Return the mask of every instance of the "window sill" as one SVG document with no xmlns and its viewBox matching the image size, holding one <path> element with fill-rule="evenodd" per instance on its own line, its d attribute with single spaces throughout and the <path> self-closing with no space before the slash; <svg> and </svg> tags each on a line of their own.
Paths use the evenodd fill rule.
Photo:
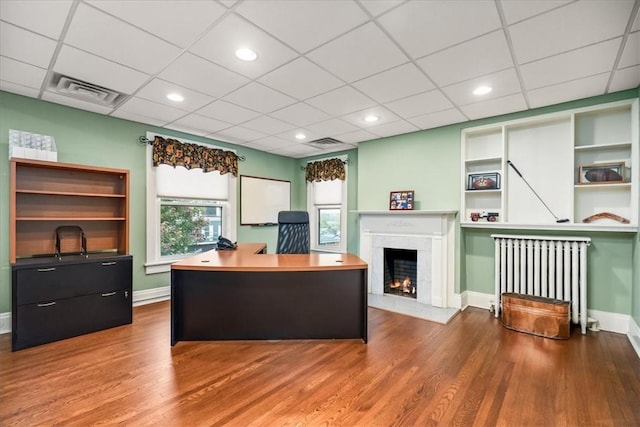
<svg viewBox="0 0 640 427">
<path fill-rule="evenodd" d="M 171 272 L 171 264 L 179 260 L 172 260 L 170 261 L 166 261 L 151 263 L 147 263 L 144 265 L 145 269 L 145 274 L 147 275 Z"/>
</svg>

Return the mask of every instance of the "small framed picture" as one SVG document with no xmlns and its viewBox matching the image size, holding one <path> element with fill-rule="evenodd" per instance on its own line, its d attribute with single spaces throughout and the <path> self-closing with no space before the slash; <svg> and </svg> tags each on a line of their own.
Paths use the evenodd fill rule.
<svg viewBox="0 0 640 427">
<path fill-rule="evenodd" d="M 610 163 L 605 163 L 581 165 L 579 169 L 579 184 L 591 184 L 614 183 L 624 182 L 628 181 L 626 176 L 627 169 L 624 162 L 614 162 Z"/>
<path fill-rule="evenodd" d="M 467 175 L 467 190 L 493 190 L 500 189 L 500 173 L 496 172 L 489 172 L 485 173 L 476 173 Z"/>
<path fill-rule="evenodd" d="M 390 201 L 389 210 L 412 210 L 414 206 L 414 190 L 405 190 L 403 191 L 392 191 L 390 194 Z"/>
</svg>

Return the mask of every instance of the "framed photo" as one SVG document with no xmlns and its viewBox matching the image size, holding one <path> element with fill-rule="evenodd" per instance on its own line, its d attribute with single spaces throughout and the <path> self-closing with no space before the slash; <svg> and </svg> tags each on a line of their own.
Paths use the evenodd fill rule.
<svg viewBox="0 0 640 427">
<path fill-rule="evenodd" d="M 414 207 L 414 190 L 405 190 L 403 191 L 392 191 L 390 194 L 390 201 L 389 210 L 412 210 Z"/>
<path fill-rule="evenodd" d="M 484 173 L 476 173 L 467 175 L 467 190 L 493 190 L 501 188 L 500 175 L 498 172 L 488 172 Z"/>
<path fill-rule="evenodd" d="M 579 184 L 591 184 L 614 183 L 624 182 L 628 181 L 626 176 L 627 169 L 624 162 L 614 162 L 610 163 L 604 163 L 581 165 L 579 169 Z"/>
</svg>

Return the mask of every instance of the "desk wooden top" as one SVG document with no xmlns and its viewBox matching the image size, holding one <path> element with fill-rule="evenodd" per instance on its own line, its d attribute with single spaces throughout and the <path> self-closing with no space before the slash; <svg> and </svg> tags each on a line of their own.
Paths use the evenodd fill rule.
<svg viewBox="0 0 640 427">
<path fill-rule="evenodd" d="M 311 254 L 261 254 L 262 249 L 266 249 L 266 244 L 256 243 L 243 243 L 238 245 L 238 249 L 234 250 L 219 251 L 213 250 L 184 259 L 171 265 L 172 270 L 224 271 L 260 271 L 264 272 L 273 271 L 310 271 L 367 269 L 369 265 L 354 254 L 346 254 L 315 253 Z"/>
</svg>

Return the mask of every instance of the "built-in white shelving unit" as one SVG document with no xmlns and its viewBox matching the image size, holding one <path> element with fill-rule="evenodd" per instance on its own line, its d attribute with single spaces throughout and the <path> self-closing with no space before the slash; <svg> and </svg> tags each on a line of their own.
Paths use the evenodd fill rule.
<svg viewBox="0 0 640 427">
<path fill-rule="evenodd" d="M 468 227 L 539 229 L 564 229 L 638 232 L 638 132 L 638 98 L 590 107 L 466 129 L 462 132 L 462 175 L 461 226 Z M 583 221 L 597 214 L 606 214 L 587 222 Z M 557 219 L 569 219 L 559 224 Z"/>
</svg>

